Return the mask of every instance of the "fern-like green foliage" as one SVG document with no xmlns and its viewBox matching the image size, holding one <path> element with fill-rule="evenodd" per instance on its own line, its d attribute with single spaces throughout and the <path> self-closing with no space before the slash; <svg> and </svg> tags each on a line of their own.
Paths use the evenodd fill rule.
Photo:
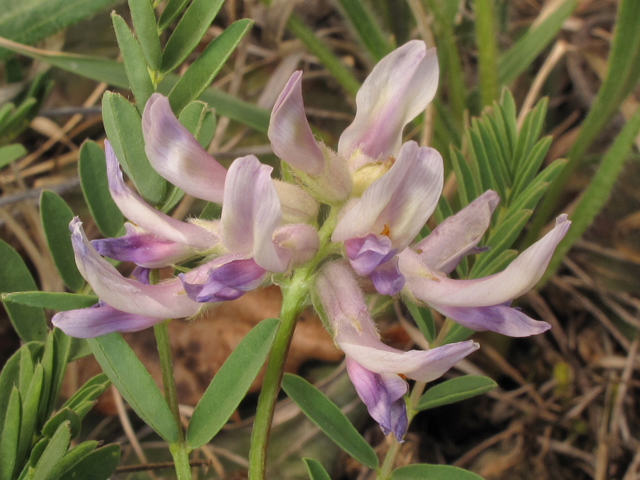
<svg viewBox="0 0 640 480">
<path fill-rule="evenodd" d="M 483 243 L 489 250 L 478 257 L 468 274 L 472 279 L 501 270 L 516 253 L 509 250 L 517 239 L 548 185 L 560 171 L 566 160 L 560 159 L 541 170 L 542 164 L 551 144 L 551 137 L 547 136 L 540 138 L 547 109 L 547 98 L 543 99 L 526 115 L 521 128 L 517 130 L 515 102 L 510 92 L 505 89 L 499 102 L 495 102 L 492 108 L 471 121 L 471 125 L 464 130 L 465 152 L 456 146 L 450 146 L 450 157 L 458 183 L 458 201 L 462 209 L 486 190 L 493 189 L 499 194 L 501 201 Z M 440 222 L 454 212 L 443 197 L 436 212 L 436 220 Z M 466 263 L 462 262 L 457 274 L 467 277 Z"/>
<path fill-rule="evenodd" d="M 114 471 L 119 461 L 120 454 L 118 444 L 97 449 L 97 441 L 85 441 L 70 449 L 70 441 L 80 433 L 82 419 L 92 407 L 98 397 L 110 384 L 105 374 L 98 375 L 87 382 L 54 414 L 54 405 L 59 394 L 67 362 L 77 356 L 77 342 L 64 334 L 57 328 L 47 334 L 44 342 L 33 341 L 25 344 L 7 361 L 0 374 L 0 480 L 11 480 L 29 478 L 43 478 L 59 480 L 75 478 L 107 479 Z"/>
</svg>

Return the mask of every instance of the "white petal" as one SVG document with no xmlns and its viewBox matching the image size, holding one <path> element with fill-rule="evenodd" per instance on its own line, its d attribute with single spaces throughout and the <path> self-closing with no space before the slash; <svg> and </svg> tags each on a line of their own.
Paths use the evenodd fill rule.
<svg viewBox="0 0 640 480">
<path fill-rule="evenodd" d="M 152 166 L 160 175 L 192 196 L 217 203 L 222 203 L 226 170 L 200 146 L 191 133 L 180 123 L 171 110 L 168 99 L 160 94 L 156 93 L 150 97 L 145 107 L 142 119 L 143 134 L 145 142 L 145 151 Z"/>
<path fill-rule="evenodd" d="M 273 167 L 261 164 L 255 156 L 250 155 L 235 160 L 229 170 L 225 187 L 225 195 L 221 218 L 221 232 L 224 245 L 233 253 L 252 253 L 257 264 L 268 271 L 281 272 L 286 270 L 292 253 L 273 244 L 273 235 L 276 228 L 280 225 L 282 216 L 279 198 L 270 176 Z"/>
<path fill-rule="evenodd" d="M 502 272 L 485 278 L 469 280 L 453 280 L 430 268 L 423 263 L 419 255 L 407 249 L 399 255 L 399 267 L 406 279 L 406 287 L 414 297 L 424 302 L 445 306 L 476 307 L 492 306 L 502 304 L 522 295 L 535 286 L 543 275 L 558 243 L 562 240 L 571 223 L 564 214 L 557 219 L 555 228 L 541 239 L 523 252 Z"/>
<path fill-rule="evenodd" d="M 82 223 L 76 218 L 69 224 L 72 231 L 71 238 L 77 266 L 80 272 L 101 300 L 111 307 L 124 312 L 139 315 L 160 318 L 177 318 L 193 316 L 197 313 L 201 305 L 189 299 L 184 293 L 181 282 L 177 279 L 156 285 L 146 285 L 137 281 L 125 278 L 110 264 L 98 254 L 90 244 L 82 228 Z M 196 270 L 189 273 L 191 277 L 195 277 L 202 273 L 207 273 Z"/>
<path fill-rule="evenodd" d="M 272 111 L 268 132 L 268 136 L 275 154 L 294 168 L 312 175 L 317 175 L 323 172 L 325 160 L 322 151 L 318 146 L 308 124 L 304 108 L 301 86 L 302 71 L 295 71 L 291 77 L 279 97 Z"/>
<path fill-rule="evenodd" d="M 125 183 L 117 160 L 109 142 L 105 140 L 105 150 L 109 188 L 112 198 L 125 217 L 142 229 L 160 238 L 191 246 L 195 248 L 204 249 L 212 248 L 218 242 L 218 238 L 211 232 L 199 226 L 180 221 L 162 213 L 149 205 L 138 195 L 130 189 Z"/>
<path fill-rule="evenodd" d="M 356 95 L 357 113 L 353 122 L 343 133 L 339 142 L 338 152 L 345 160 L 359 153 L 374 160 L 396 154 L 401 144 L 402 131 L 405 125 L 423 111 L 433 98 L 437 89 L 439 70 L 435 49 L 427 50 L 424 42 L 415 40 L 409 42 L 388 55 L 377 64 Z M 353 170 L 362 165 L 351 165 Z"/>
<path fill-rule="evenodd" d="M 418 147 L 417 143 L 411 141 L 404 144 L 396 161 L 389 171 L 370 185 L 359 199 L 350 204 L 350 208 L 338 223 L 331 239 L 336 242 L 363 236 L 369 233 L 380 235 L 384 231 L 392 241 L 394 247 L 401 249 L 407 246 L 422 228 L 435 209 L 443 186 L 443 167 L 442 158 L 436 150 L 428 147 Z"/>
</svg>

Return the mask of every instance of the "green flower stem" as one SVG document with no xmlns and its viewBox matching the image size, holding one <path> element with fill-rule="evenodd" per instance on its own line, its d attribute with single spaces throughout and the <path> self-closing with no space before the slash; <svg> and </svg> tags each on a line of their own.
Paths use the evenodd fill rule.
<svg viewBox="0 0 640 480">
<path fill-rule="evenodd" d="M 185 442 L 184 435 L 179 412 L 177 397 L 177 393 L 173 371 L 172 360 L 168 335 L 168 327 L 169 319 L 159 324 L 154 325 L 154 331 L 156 339 L 161 368 L 165 398 L 173 416 L 175 421 L 178 434 L 178 441 L 170 446 L 170 450 L 173 457 L 178 480 L 191 480 L 191 473 L 189 463 L 189 449 Z"/>
<path fill-rule="evenodd" d="M 154 329 L 160 361 L 165 398 L 174 417 L 178 430 L 178 441 L 183 443 L 184 439 L 180 418 L 175 381 L 173 372 L 172 359 L 168 336 L 168 326 L 169 319 L 159 324 L 154 325 Z"/>
<path fill-rule="evenodd" d="M 267 450 L 271 425 L 278 393 L 280 389 L 284 366 L 299 313 L 302 309 L 306 298 L 308 289 L 306 279 L 308 273 L 306 268 L 297 271 L 289 285 L 282 288 L 283 298 L 280 316 L 280 324 L 269 357 L 263 382 L 263 386 L 260 394 L 251 439 L 249 474 L 249 480 L 262 480 L 265 474 Z"/>
<path fill-rule="evenodd" d="M 263 480 L 265 476 L 267 451 L 270 431 L 278 393 L 280 391 L 285 362 L 298 317 L 308 301 L 309 283 L 316 267 L 332 250 L 329 238 L 335 227 L 338 208 L 333 208 L 319 232 L 319 247 L 318 252 L 312 261 L 300 269 L 296 270 L 292 278 L 281 286 L 283 297 L 280 314 L 280 324 L 272 346 L 266 369 L 261 392 L 259 398 L 251 438 L 249 458 L 249 480 Z"/>
<path fill-rule="evenodd" d="M 170 449 L 174 462 L 176 473 L 177 480 L 192 480 L 191 469 L 189 458 L 190 448 L 183 442 L 170 445 Z"/>
<path fill-rule="evenodd" d="M 179 410 L 175 380 L 173 371 L 172 358 L 168 335 L 168 324 L 170 320 L 166 320 L 158 324 L 154 325 L 154 330 L 161 367 L 163 384 L 166 401 L 174 418 L 178 434 L 178 441 L 170 446 L 170 451 L 174 460 L 177 478 L 179 480 L 192 480 L 189 462 L 189 457 L 190 449 L 186 444 L 182 427 Z M 153 285 L 158 282 L 158 269 L 152 269 L 149 275 L 149 283 Z"/>
</svg>

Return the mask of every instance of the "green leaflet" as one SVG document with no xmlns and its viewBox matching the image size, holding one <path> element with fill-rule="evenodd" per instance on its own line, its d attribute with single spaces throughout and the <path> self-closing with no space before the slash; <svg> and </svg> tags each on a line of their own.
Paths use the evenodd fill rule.
<svg viewBox="0 0 640 480">
<path fill-rule="evenodd" d="M 316 460 L 308 458 L 303 458 L 310 480 L 331 480 L 329 475 L 324 468 L 321 463 Z"/>
<path fill-rule="evenodd" d="M 71 243 L 71 234 L 69 228 L 69 224 L 73 218 L 74 214 L 63 199 L 56 193 L 44 190 L 40 198 L 40 214 L 44 232 L 48 247 L 57 269 L 65 285 L 71 290 L 78 292 L 84 287 L 85 282 L 76 265 L 74 253 Z"/>
<path fill-rule="evenodd" d="M 461 401 L 486 392 L 498 386 L 492 379 L 482 376 L 467 375 L 467 376 L 458 377 L 448 380 L 430 388 L 422 396 L 416 406 L 416 410 L 424 410 Z"/>
<path fill-rule="evenodd" d="M 129 0 L 128 2 L 137 38 L 147 64 L 154 71 L 159 71 L 161 64 L 161 49 L 153 6 L 151 0 Z"/>
<path fill-rule="evenodd" d="M 365 441 L 338 407 L 319 390 L 301 377 L 285 373 L 282 383 L 282 387 L 287 394 L 301 409 L 309 419 L 313 421 L 324 433 L 346 452 L 361 463 L 371 468 L 375 468 L 379 465 L 377 457 L 371 446 Z"/>
<path fill-rule="evenodd" d="M 197 45 L 212 22 L 221 7 L 223 0 L 193 0 L 191 4 L 187 9 L 169 39 L 162 54 L 162 62 L 161 69 L 162 73 L 167 73 L 172 71 L 181 64 Z"/>
<path fill-rule="evenodd" d="M 177 441 L 178 432 L 169 408 L 152 378 L 135 354 L 119 334 L 114 333 L 88 340 L 90 347 L 103 370 L 121 394 L 138 415 L 161 436 L 169 443 L 173 443 Z"/>
<path fill-rule="evenodd" d="M 6 243 L 0 240 L 0 256 L 3 260 L 3 267 L 0 271 L 0 292 L 5 293 L 20 291 L 28 291 L 37 290 L 37 286 L 24 262 L 18 253 Z M 8 314 L 17 333 L 23 341 L 43 340 L 47 332 L 47 325 L 43 310 L 38 308 L 23 306 L 7 302 L 3 302 Z"/>
<path fill-rule="evenodd" d="M 224 425 L 243 399 L 256 376 L 262 367 L 270 350 L 279 322 L 275 317 L 262 321 L 248 333 L 243 338 L 215 375 L 196 407 L 191 418 L 187 432 L 186 439 L 189 447 L 195 449 L 200 447 L 211 440 Z"/>
<path fill-rule="evenodd" d="M 153 84 L 149 75 L 148 68 L 140 45 L 133 35 L 125 21 L 118 15 L 114 12 L 111 16 L 118 44 L 122 57 L 128 80 L 135 98 L 138 109 L 141 113 L 149 98 L 155 91 Z M 142 2 L 150 5 L 147 0 L 141 0 Z M 131 3 L 140 3 L 139 2 L 129 2 Z M 156 34 L 156 42 L 158 38 Z"/>
<path fill-rule="evenodd" d="M 117 159 L 127 174 L 132 180 L 143 198 L 152 205 L 159 204 L 165 197 L 168 183 L 151 166 L 144 150 L 144 143 L 140 116 L 133 105 L 118 93 L 105 92 L 102 103 L 103 120 L 106 131 Z"/>
<path fill-rule="evenodd" d="M 109 192 L 104 151 L 94 141 L 88 140 L 82 144 L 79 152 L 78 169 L 83 194 L 92 216 L 100 232 L 106 237 L 117 237 L 123 226 L 124 218 L 111 196 Z"/>
<path fill-rule="evenodd" d="M 446 480 L 484 480 L 479 476 L 466 470 L 456 467 L 445 465 L 416 464 L 399 468 L 392 472 L 391 476 L 392 480 L 425 480 L 429 479 Z"/>
</svg>

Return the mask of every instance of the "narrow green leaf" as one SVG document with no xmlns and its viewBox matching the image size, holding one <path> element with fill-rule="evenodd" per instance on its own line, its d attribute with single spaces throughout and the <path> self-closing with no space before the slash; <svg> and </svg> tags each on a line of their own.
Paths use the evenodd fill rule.
<svg viewBox="0 0 640 480">
<path fill-rule="evenodd" d="M 36 443 L 31 450 L 28 463 L 28 466 L 33 470 L 36 466 L 42 455 L 50 442 L 50 438 L 46 437 L 39 439 Z M 31 471 L 31 479 L 33 476 L 33 471 Z"/>
<path fill-rule="evenodd" d="M 68 336 L 60 329 L 54 328 L 53 333 L 55 348 L 54 352 L 53 371 L 49 394 L 49 401 L 47 413 L 45 419 L 53 410 L 55 402 L 59 395 L 69 356 L 72 338 Z"/>
<path fill-rule="evenodd" d="M 10 401 L 10 397 L 14 387 L 18 389 L 20 378 L 20 361 L 23 349 L 28 350 L 28 346 L 24 345 L 8 359 L 0 372 L 0 412 L 6 412 Z M 4 413 L 0 413 L 0 433 L 1 435 L 4 427 L 5 417 Z"/>
<path fill-rule="evenodd" d="M 4 425 L 0 439 L 0 464 L 2 467 L 0 470 L 0 480 L 11 480 L 15 468 L 18 446 L 21 418 L 21 407 L 20 394 L 15 386 L 9 390 L 10 392 L 9 400 L 6 410 L 0 410 L 4 419 Z"/>
<path fill-rule="evenodd" d="M 391 476 L 392 480 L 424 480 L 428 479 L 441 480 L 484 480 L 479 476 L 466 470 L 456 467 L 445 465 L 414 464 L 399 468 L 392 472 Z"/>
<path fill-rule="evenodd" d="M 303 458 L 310 480 L 331 480 L 329 475 L 324 468 L 321 463 L 316 460 L 309 458 Z"/>
<path fill-rule="evenodd" d="M 102 393 L 93 393 L 93 388 L 99 387 L 103 392 L 111 384 L 106 374 L 100 373 L 89 380 L 76 391 L 73 396 L 66 401 L 63 405 L 62 408 L 68 407 L 72 409 L 79 403 L 86 400 L 93 401 Z"/>
<path fill-rule="evenodd" d="M 165 198 L 167 183 L 151 166 L 147 158 L 144 148 L 144 143 L 140 116 L 133 105 L 120 95 L 112 92 L 105 92 L 102 103 L 103 120 L 106 131 L 116 156 L 125 171 L 134 183 L 143 198 L 153 205 L 160 203 Z"/>
<path fill-rule="evenodd" d="M 409 300 L 405 299 L 404 302 L 411 315 L 427 342 L 432 342 L 435 338 L 436 333 L 435 328 L 435 324 L 430 309 L 419 307 Z"/>
<path fill-rule="evenodd" d="M 173 32 L 166 45 L 162 55 L 162 62 L 161 69 L 162 73 L 167 73 L 173 70 L 180 65 L 197 45 L 217 14 L 224 0 L 193 0 L 191 4 L 187 9 Z"/>
<path fill-rule="evenodd" d="M 566 19 L 572 14 L 575 9 L 577 4 L 576 0 L 565 0 L 556 7 L 554 11 L 538 24 L 525 33 L 509 50 L 500 56 L 498 63 L 498 81 L 500 85 L 508 85 L 514 80 L 526 69 L 532 65 L 535 59 L 556 37 Z"/>
<path fill-rule="evenodd" d="M 150 77 L 147 65 L 145 58 L 138 42 L 134 37 L 128 26 L 122 17 L 113 12 L 111 16 L 116 36 L 117 41 L 122 57 L 126 73 L 137 104 L 138 110 L 142 111 L 149 98 L 154 92 L 154 87 Z M 139 1 L 148 3 L 148 0 L 139 0 Z"/>
<path fill-rule="evenodd" d="M 606 153 L 596 173 L 580 198 L 579 202 L 571 216 L 573 223 L 565 237 L 557 247 L 547 270 L 541 281 L 546 281 L 557 269 L 562 259 L 577 240 L 581 237 L 605 204 L 627 158 L 640 129 L 640 108 L 638 108 L 622 130 L 616 137 L 612 145 Z"/>
<path fill-rule="evenodd" d="M 515 181 L 512 190 L 510 194 L 512 198 L 517 198 L 531 183 L 534 179 L 551 145 L 553 139 L 550 135 L 537 142 L 529 154 L 520 167 L 516 172 Z M 513 200 L 509 199 L 509 204 L 511 204 Z"/>
<path fill-rule="evenodd" d="M 58 463 L 55 469 L 56 478 L 70 469 L 93 451 L 95 450 L 99 443 L 96 441 L 86 441 L 67 452 Z"/>
<path fill-rule="evenodd" d="M 169 0 L 159 18 L 158 23 L 158 31 L 161 32 L 166 29 L 166 28 L 180 13 L 189 0 Z"/>
<path fill-rule="evenodd" d="M 104 151 L 93 140 L 87 140 L 82 145 L 79 152 L 78 169 L 83 194 L 92 216 L 100 232 L 106 237 L 116 237 L 121 230 L 124 221 L 123 216 L 113 200 L 109 192 Z"/>
<path fill-rule="evenodd" d="M 38 424 L 42 425 L 49 416 L 51 411 L 49 407 L 51 399 L 50 394 L 56 367 L 56 339 L 54 334 L 51 330 L 47 336 L 43 354 L 40 365 L 43 367 L 43 372 L 42 385 L 38 409 Z"/>
<path fill-rule="evenodd" d="M 177 442 L 177 429 L 168 406 L 157 387 L 153 379 L 131 349 L 118 333 L 111 333 L 88 341 L 94 355 L 105 373 L 128 403 L 141 418 L 169 443 Z"/>
<path fill-rule="evenodd" d="M 98 302 L 98 297 L 91 295 L 87 295 L 68 293 L 34 291 L 32 292 L 21 292 L 9 294 L 4 294 L 2 298 L 4 302 L 10 302 L 14 304 L 50 309 L 58 311 L 65 311 L 90 307 Z"/>
<path fill-rule="evenodd" d="M 19 254 L 4 241 L 0 240 L 0 256 L 3 260 L 3 265 L 0 271 L 0 293 L 6 293 L 37 290 L 37 287 L 28 269 Z M 47 323 L 42 309 L 6 303 L 5 308 L 16 331 L 22 340 L 26 342 L 45 339 L 47 331 Z"/>
<path fill-rule="evenodd" d="M 510 202 L 508 212 L 517 212 L 521 210 L 534 210 L 540 199 L 548 187 L 550 182 L 554 180 L 568 161 L 564 159 L 558 159 L 542 171 L 520 195 L 514 200 Z"/>
<path fill-rule="evenodd" d="M 46 422 L 42 430 L 42 435 L 48 437 L 52 437 L 63 423 L 68 422 L 68 427 L 72 439 L 76 437 L 79 433 L 81 428 L 81 419 L 74 411 L 68 408 L 63 408 Z"/>
<path fill-rule="evenodd" d="M 74 214 L 63 199 L 54 192 L 43 190 L 40 199 L 40 215 L 48 247 L 57 269 L 63 281 L 68 288 L 77 292 L 84 288 L 85 282 L 76 265 L 74 253 L 71 243 L 69 224 L 73 218 Z"/>
<path fill-rule="evenodd" d="M 517 137 L 517 113 L 515 101 L 511 92 L 508 88 L 503 88 L 502 95 L 499 105 L 499 112 L 502 118 L 502 120 L 506 129 L 507 138 L 510 150 L 510 155 L 513 156 Z"/>
<path fill-rule="evenodd" d="M 34 365 L 32 357 L 30 352 L 28 348 L 20 348 L 19 352 L 20 356 L 19 376 L 19 380 L 18 387 L 20 392 L 23 397 L 27 394 L 34 372 Z"/>
<path fill-rule="evenodd" d="M 478 193 L 474 182 L 472 173 L 461 151 L 456 147 L 450 145 L 450 156 L 454 172 L 455 172 L 458 186 L 458 194 L 462 208 L 469 204 L 472 199 L 476 198 Z"/>
<path fill-rule="evenodd" d="M 246 335 L 227 359 L 214 377 L 195 409 L 191 418 L 186 438 L 190 448 L 195 449 L 200 447 L 210 441 L 224 425 L 239 405 L 263 365 L 271 347 L 279 322 L 275 317 L 262 321 Z"/>
<path fill-rule="evenodd" d="M 484 393 L 498 386 L 492 379 L 482 376 L 468 375 L 447 380 L 428 389 L 421 397 L 416 407 L 416 410 L 424 410 L 461 401 Z"/>
<path fill-rule="evenodd" d="M 282 387 L 289 397 L 296 403 L 309 419 L 315 424 L 330 438 L 347 453 L 361 463 L 371 468 L 375 468 L 379 465 L 377 457 L 371 446 L 366 442 L 339 408 L 319 390 L 304 379 L 295 375 L 285 374 L 282 383 Z"/>
<path fill-rule="evenodd" d="M 121 88 L 130 89 L 126 74 L 123 65 L 110 59 L 42 50 L 12 42 L 0 37 L 0 45 L 17 53 L 46 62 L 54 66 L 81 76 L 106 83 Z M 209 87 L 199 98 L 215 109 L 219 116 L 228 117 L 260 132 L 266 133 L 268 128 L 270 112 L 226 93 Z M 167 75 L 157 88 L 159 92 L 167 95 L 178 80 L 177 75 Z"/>
<path fill-rule="evenodd" d="M 367 6 L 363 0 L 339 0 L 338 3 L 344 16 L 345 16 L 356 33 L 359 40 L 371 56 L 376 63 L 393 50 L 388 41 L 389 35 L 384 32 L 373 15 L 371 9 Z"/>
<path fill-rule="evenodd" d="M 95 450 L 87 455 L 78 462 L 59 477 L 59 480 L 107 480 L 113 474 L 119 463 L 120 459 L 120 446 L 117 444 L 111 444 Z"/>
<path fill-rule="evenodd" d="M 25 155 L 26 155 L 27 151 L 23 145 L 19 144 L 14 144 L 0 147 L 0 169 L 8 165 L 12 162 Z"/>
<path fill-rule="evenodd" d="M 135 32 L 146 62 L 153 71 L 159 71 L 161 64 L 161 48 L 156 25 L 156 20 L 152 3 L 150 0 L 130 0 L 128 1 Z"/>
<path fill-rule="evenodd" d="M 510 157 L 507 150 L 509 147 L 505 128 L 501 118 L 497 122 L 493 115 L 483 114 L 481 121 L 477 121 L 477 127 L 481 137 L 483 145 L 492 166 L 492 172 L 499 182 L 507 188 L 511 187 L 512 181 L 509 171 L 508 165 Z M 494 113 L 497 108 L 494 103 Z"/>
<path fill-rule="evenodd" d="M 507 180 L 500 168 L 496 163 L 495 156 L 490 156 L 490 153 L 494 155 L 490 141 L 486 145 L 483 141 L 477 119 L 474 119 L 472 128 L 468 130 L 469 136 L 471 139 L 471 146 L 470 150 L 477 160 L 480 170 L 482 182 L 485 191 L 489 189 L 495 189 L 501 198 L 507 198 Z M 491 148 L 490 151 L 487 147 Z"/>
<path fill-rule="evenodd" d="M 58 426 L 49 443 L 44 451 L 35 468 L 33 475 L 33 480 L 53 480 L 55 477 L 56 467 L 66 452 L 68 448 L 70 440 L 70 430 L 68 422 L 64 422 Z"/>
<path fill-rule="evenodd" d="M 308 28 L 297 15 L 291 14 L 286 24 L 289 31 L 303 43 L 310 53 L 316 56 L 320 62 L 332 75 L 335 79 L 351 96 L 355 96 L 360 87 L 360 84 L 349 70 L 324 44 L 309 27 Z"/>
<path fill-rule="evenodd" d="M 243 19 L 235 22 L 225 29 L 223 33 L 210 42 L 202 53 L 191 65 L 175 85 L 168 97 L 173 111 L 178 114 L 192 101 L 199 97 L 211 83 L 231 54 L 253 25 L 253 20 Z"/>
<path fill-rule="evenodd" d="M 0 33 L 5 37 L 21 43 L 31 44 L 43 39 L 66 27 L 76 23 L 81 20 L 89 17 L 100 11 L 116 4 L 119 0 L 93 0 L 89 2 L 82 0 L 8 0 L 3 3 L 3 7 L 0 13 Z M 9 52 L 0 48 L 0 59 L 6 58 Z"/>
<path fill-rule="evenodd" d="M 22 461 L 25 457 L 31 445 L 32 437 L 36 427 L 38 416 L 38 407 L 43 385 L 44 369 L 40 363 L 35 367 L 34 374 L 28 392 L 23 398 L 22 412 L 20 430 L 20 436 L 16 458 L 16 465 L 20 465 Z"/>
</svg>

